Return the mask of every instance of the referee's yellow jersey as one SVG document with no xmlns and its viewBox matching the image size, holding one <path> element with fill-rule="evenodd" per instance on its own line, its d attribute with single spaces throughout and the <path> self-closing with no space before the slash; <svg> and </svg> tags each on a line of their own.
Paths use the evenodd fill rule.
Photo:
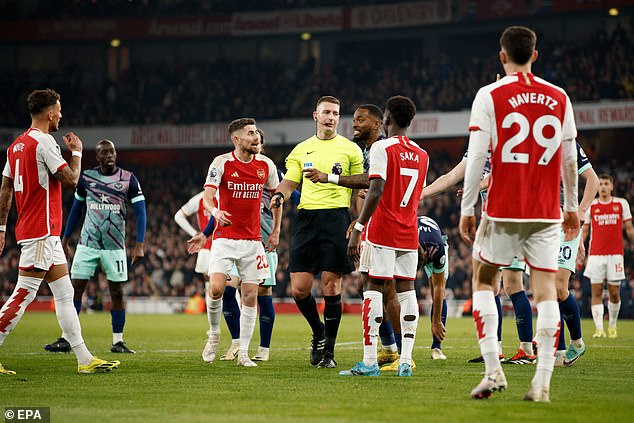
<svg viewBox="0 0 634 423">
<path fill-rule="evenodd" d="M 343 175 L 364 174 L 362 152 L 357 144 L 338 134 L 333 139 L 323 140 L 313 136 L 300 143 L 294 148 L 286 159 L 286 167 L 287 171 L 284 178 L 298 183 L 303 183 L 299 209 L 313 210 L 321 209 L 349 208 L 352 189 L 343 187 L 329 183 L 314 183 L 303 177 L 302 169 L 306 167 L 313 167 L 325 173 Z"/>
</svg>

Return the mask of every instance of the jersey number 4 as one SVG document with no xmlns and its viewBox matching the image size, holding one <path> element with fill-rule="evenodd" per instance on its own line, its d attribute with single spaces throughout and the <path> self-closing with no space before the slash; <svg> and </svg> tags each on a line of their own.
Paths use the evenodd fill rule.
<svg viewBox="0 0 634 423">
<path fill-rule="evenodd" d="M 550 115 L 544 115 L 535 120 L 531 129 L 531 124 L 527 118 L 522 114 L 518 112 L 511 112 L 503 119 L 502 128 L 506 129 L 510 128 L 515 124 L 519 126 L 519 131 L 505 142 L 502 147 L 501 161 L 507 163 L 518 163 L 525 164 L 529 163 L 529 153 L 514 152 L 513 149 L 524 142 L 532 132 L 532 135 L 537 144 L 546 149 L 538 161 L 539 165 L 548 165 L 560 146 L 561 140 L 561 122 L 556 116 Z M 552 127 L 552 137 L 547 137 L 543 134 L 546 127 Z"/>
<path fill-rule="evenodd" d="M 20 159 L 17 159 L 15 163 L 15 168 L 14 187 L 14 191 L 17 192 L 22 192 L 23 190 L 23 179 L 22 175 L 19 174 L 20 168 Z"/>
</svg>

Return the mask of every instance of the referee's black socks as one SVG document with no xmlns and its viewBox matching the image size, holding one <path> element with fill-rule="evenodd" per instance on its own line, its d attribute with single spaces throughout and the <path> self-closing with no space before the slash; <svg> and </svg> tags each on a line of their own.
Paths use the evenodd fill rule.
<svg viewBox="0 0 634 423">
<path fill-rule="evenodd" d="M 324 296 L 325 305 L 324 310 L 325 340 L 325 350 L 334 354 L 334 349 L 337 335 L 342 315 L 341 295 L 339 294 L 334 296 Z"/>
<path fill-rule="evenodd" d="M 317 339 L 321 339 L 323 336 L 324 328 L 319 316 L 319 312 L 318 312 L 315 299 L 311 292 L 306 298 L 300 299 L 294 298 L 297 306 L 304 317 L 307 321 L 311 327 L 313 334 Z"/>
</svg>

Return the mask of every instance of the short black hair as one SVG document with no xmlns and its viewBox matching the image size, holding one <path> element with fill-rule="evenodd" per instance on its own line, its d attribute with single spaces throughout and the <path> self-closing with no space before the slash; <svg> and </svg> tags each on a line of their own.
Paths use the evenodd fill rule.
<svg viewBox="0 0 634 423">
<path fill-rule="evenodd" d="M 526 27 L 520 26 L 510 26 L 503 32 L 500 38 L 500 45 L 507 55 L 508 59 L 514 63 L 521 65 L 528 63 L 531 59 L 535 50 L 537 37 L 534 31 Z"/>
<path fill-rule="evenodd" d="M 390 111 L 392 117 L 401 128 L 408 128 L 412 120 L 416 113 L 416 107 L 413 101 L 407 97 L 398 95 L 400 96 L 394 96 L 388 99 L 386 105 L 386 109 Z"/>
<path fill-rule="evenodd" d="M 383 113 L 381 109 L 377 106 L 373 104 L 364 104 L 360 106 L 356 109 L 363 109 L 368 111 L 370 115 L 374 116 L 376 118 L 381 121 L 383 120 Z"/>
<path fill-rule="evenodd" d="M 34 116 L 37 115 L 47 108 L 56 104 L 61 98 L 59 94 L 51 89 L 47 88 L 40 90 L 35 90 L 30 93 L 27 98 L 27 104 L 30 115 Z"/>
<path fill-rule="evenodd" d="M 228 129 L 229 134 L 233 134 L 236 131 L 244 128 L 245 126 L 250 125 L 255 125 L 256 123 L 255 119 L 251 118 L 240 118 L 234 120 L 229 124 Z"/>
</svg>

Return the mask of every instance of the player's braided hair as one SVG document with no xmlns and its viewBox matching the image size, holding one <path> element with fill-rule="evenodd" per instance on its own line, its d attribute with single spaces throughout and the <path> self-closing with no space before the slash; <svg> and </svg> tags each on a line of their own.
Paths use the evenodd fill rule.
<svg viewBox="0 0 634 423">
<path fill-rule="evenodd" d="M 416 113 L 416 107 L 413 101 L 407 97 L 398 95 L 389 98 L 386 105 L 386 109 L 390 111 L 392 117 L 401 128 L 408 128 L 411 122 Z"/>
<path fill-rule="evenodd" d="M 228 130 L 229 134 L 232 134 L 248 125 L 256 125 L 256 123 L 255 119 L 251 118 L 241 118 L 233 120 L 230 124 L 229 123 Z"/>
<path fill-rule="evenodd" d="M 27 104 L 29 112 L 32 116 L 37 115 L 49 107 L 56 104 L 61 98 L 58 93 L 51 89 L 47 88 L 48 89 L 36 90 L 32 91 L 27 98 Z"/>
<path fill-rule="evenodd" d="M 535 32 L 526 27 L 520 26 L 510 26 L 502 34 L 500 38 L 500 45 L 507 55 L 508 59 L 514 63 L 521 65 L 528 63 L 530 61 L 536 46 L 536 40 L 537 38 Z"/>
</svg>

